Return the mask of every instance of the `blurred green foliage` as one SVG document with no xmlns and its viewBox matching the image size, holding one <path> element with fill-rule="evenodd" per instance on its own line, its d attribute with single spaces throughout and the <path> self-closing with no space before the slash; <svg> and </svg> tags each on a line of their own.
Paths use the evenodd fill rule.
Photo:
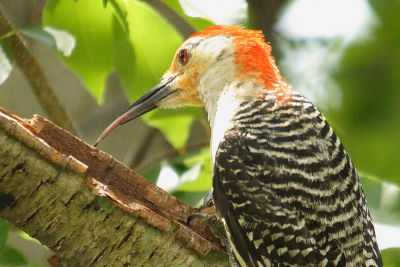
<svg viewBox="0 0 400 267">
<path fill-rule="evenodd" d="M 330 117 L 339 124 L 342 132 L 341 138 L 358 169 L 364 172 L 373 174 L 384 180 L 400 184 L 400 27 L 400 2 L 395 0 L 386 1 L 370 1 L 372 7 L 378 20 L 368 35 L 350 44 L 346 49 L 343 55 L 337 71 L 333 74 L 343 93 L 343 101 L 341 109 L 331 113 Z"/>
<path fill-rule="evenodd" d="M 28 266 L 28 264 L 24 257 L 22 256 L 20 252 L 13 248 L 9 246 L 5 246 L 1 251 L 0 249 L 0 266 Z"/>
<path fill-rule="evenodd" d="M 72 69 L 76 71 L 86 85 L 89 91 L 100 103 L 103 101 L 106 79 L 112 72 L 116 72 L 120 77 L 125 93 L 131 101 L 136 99 L 157 84 L 163 73 L 167 70 L 176 50 L 183 40 L 179 33 L 161 16 L 146 3 L 141 1 L 108 1 L 106 8 L 98 0 L 76 1 L 65 1 L 49 0 L 43 13 L 43 24 L 66 30 L 75 36 L 77 44 L 72 56 L 62 58 Z M 179 110 L 169 110 L 162 112 L 156 111 L 145 115 L 144 118 L 148 124 L 161 130 L 172 145 L 180 149 L 184 146 L 189 135 L 190 127 L 194 119 L 202 116 L 200 108 L 191 108 L 183 112 Z M 198 27 L 210 25 L 206 20 L 193 18 L 189 20 Z M 182 10 L 179 6 L 177 1 L 166 1 L 171 3 L 176 11 L 183 15 Z M 180 127 L 171 127 L 171 118 L 175 118 L 173 124 Z"/>
<path fill-rule="evenodd" d="M 4 219 L 0 218 L 0 251 L 5 247 L 7 238 L 8 236 L 8 223 Z"/>
<path fill-rule="evenodd" d="M 109 5 L 105 9 L 100 1 L 92 0 L 86 1 L 48 1 L 43 14 L 43 24 L 55 27 L 56 28 L 66 30 L 74 36 L 77 44 L 71 56 L 62 58 L 74 71 L 76 71 L 92 95 L 101 102 L 103 98 L 103 92 L 105 88 L 105 81 L 110 72 L 114 70 L 112 54 L 113 48 L 112 36 L 113 36 L 112 26 L 113 10 Z"/>
<path fill-rule="evenodd" d="M 387 249 L 386 249 L 381 252 L 382 254 L 383 263 L 384 263 L 386 267 L 396 267 L 400 266 L 400 256 L 399 258 L 400 252 L 400 248 L 389 248 Z"/>
<path fill-rule="evenodd" d="M 6 244 L 6 242 L 8 235 L 9 227 L 7 221 L 6 221 L 0 217 L 0 266 L 27 266 L 27 262 L 21 254 L 21 253 Z"/>
</svg>

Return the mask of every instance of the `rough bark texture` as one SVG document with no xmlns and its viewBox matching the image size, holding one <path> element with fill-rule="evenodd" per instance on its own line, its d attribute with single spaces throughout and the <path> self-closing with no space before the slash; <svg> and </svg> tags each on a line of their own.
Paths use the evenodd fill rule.
<svg viewBox="0 0 400 267">
<path fill-rule="evenodd" d="M 172 266 L 227 266 L 227 257 L 220 245 L 200 222 L 194 221 L 190 228 L 185 223 L 187 216 L 198 210 L 189 207 L 135 173 L 109 155 L 90 146 L 37 115 L 33 120 L 23 120 L 4 110 L 0 110 L 0 216 L 39 240 L 55 252 L 61 260 L 69 266 Z"/>
</svg>

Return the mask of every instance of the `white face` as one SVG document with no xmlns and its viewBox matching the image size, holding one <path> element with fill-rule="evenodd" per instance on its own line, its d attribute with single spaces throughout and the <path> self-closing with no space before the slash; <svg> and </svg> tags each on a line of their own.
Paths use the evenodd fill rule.
<svg viewBox="0 0 400 267">
<path fill-rule="evenodd" d="M 159 103 L 159 107 L 176 107 L 182 105 L 202 105 L 218 98 L 222 91 L 224 86 L 230 81 L 234 81 L 235 71 L 235 64 L 233 64 L 234 52 L 232 41 L 232 37 L 224 36 L 217 36 L 209 38 L 197 37 L 189 39 L 178 49 L 170 68 L 163 77 L 163 80 L 176 76 L 170 87 L 177 92 Z"/>
</svg>

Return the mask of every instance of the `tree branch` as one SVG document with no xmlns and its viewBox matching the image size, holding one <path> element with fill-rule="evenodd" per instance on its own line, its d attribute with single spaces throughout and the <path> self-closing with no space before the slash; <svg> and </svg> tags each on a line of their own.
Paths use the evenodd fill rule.
<svg viewBox="0 0 400 267">
<path fill-rule="evenodd" d="M 273 30 L 273 27 L 278 19 L 280 18 L 280 13 L 283 7 L 285 7 L 289 0 L 282 0 L 278 1 L 274 0 L 247 0 L 248 6 L 248 23 L 250 28 L 261 29 L 264 33 L 267 39 L 267 41 L 271 41 L 271 34 Z"/>
<path fill-rule="evenodd" d="M 68 131 L 76 135 L 77 133 L 63 106 L 62 106 L 55 95 L 53 90 L 49 84 L 39 64 L 26 48 L 18 34 L 14 34 L 4 39 L 4 41 L 11 51 L 14 59 L 20 70 L 21 70 L 32 89 L 40 104 L 51 119 L 57 124 Z M 0 36 L 13 31 L 11 26 L 0 10 Z"/>
<path fill-rule="evenodd" d="M 105 153 L 90 146 L 48 121 L 36 115 L 32 120 L 23 120 L 7 111 L 0 109 L 0 215 L 50 248 L 69 266 L 87 266 L 94 264 L 105 266 L 168 266 L 172 265 L 191 266 L 227 266 L 227 257 L 221 246 L 204 225 L 195 220 L 189 227 L 185 225 L 188 215 L 199 211 L 188 206 L 154 185 Z"/>
</svg>

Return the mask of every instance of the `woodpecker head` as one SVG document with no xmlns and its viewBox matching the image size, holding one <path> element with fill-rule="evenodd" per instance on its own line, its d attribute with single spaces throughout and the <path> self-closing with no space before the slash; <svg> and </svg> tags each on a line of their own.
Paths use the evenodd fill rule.
<svg viewBox="0 0 400 267">
<path fill-rule="evenodd" d="M 97 140 L 95 146 L 117 126 L 140 116 L 157 107 L 172 108 L 184 105 L 203 105 L 209 114 L 214 112 L 219 98 L 226 88 L 235 88 L 235 97 L 244 101 L 257 97 L 262 97 L 269 93 L 279 96 L 284 96 L 289 87 L 282 78 L 271 54 L 271 47 L 265 42 L 263 34 L 259 31 L 245 29 L 241 26 L 218 25 L 210 27 L 189 37 L 176 52 L 170 67 L 163 76 L 160 83 L 145 94 L 135 102 L 107 128 Z"/>
</svg>

